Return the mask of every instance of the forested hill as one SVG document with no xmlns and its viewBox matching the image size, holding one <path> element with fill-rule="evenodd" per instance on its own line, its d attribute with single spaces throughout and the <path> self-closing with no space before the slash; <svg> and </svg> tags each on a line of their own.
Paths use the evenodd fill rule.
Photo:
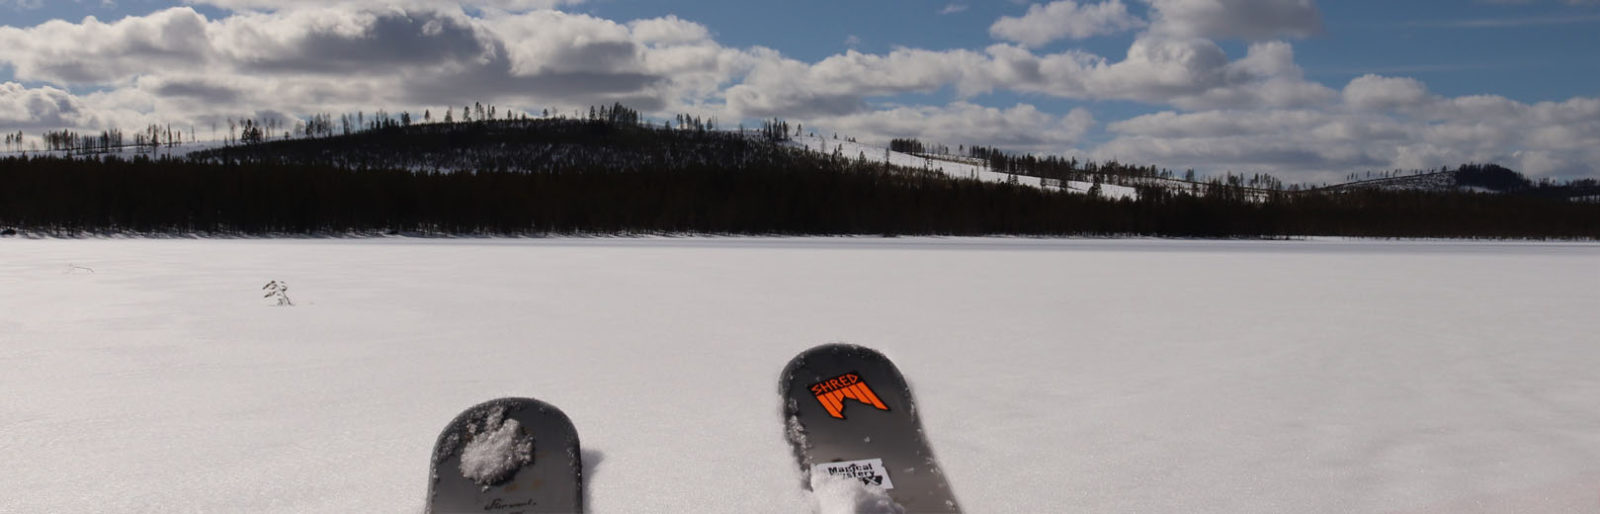
<svg viewBox="0 0 1600 514">
<path fill-rule="evenodd" d="M 716 131 L 695 121 L 668 128 L 640 122 L 630 110 L 610 110 L 610 116 L 586 119 L 499 120 L 464 123 L 387 124 L 343 135 L 307 130 L 307 137 L 269 141 L 256 132 L 234 144 L 190 153 L 187 157 L 154 157 L 137 151 L 65 156 L 60 152 L 0 158 L 0 235 L 171 234 L 213 236 L 346 235 L 459 235 L 534 236 L 571 234 L 994 235 L 1066 236 L 1275 237 L 1326 235 L 1377 237 L 1600 238 L 1600 204 L 1528 195 L 1497 195 L 1410 189 L 1276 190 L 1214 180 L 1207 188 L 1142 186 L 1136 199 L 1077 193 L 1015 180 L 987 181 L 845 155 L 819 153 L 783 143 L 790 130 L 778 121 L 751 132 Z"/>
<path fill-rule="evenodd" d="M 1494 164 L 1466 164 L 1454 169 L 1445 169 L 1429 172 L 1418 171 L 1410 173 L 1394 172 L 1366 178 L 1355 178 L 1350 182 L 1314 189 L 1318 193 L 1344 192 L 1367 189 L 1508 194 L 1581 201 L 1593 201 L 1600 196 L 1600 183 L 1592 179 L 1586 179 L 1562 183 L 1551 181 L 1536 182 L 1513 170 Z"/>
<path fill-rule="evenodd" d="M 627 122 L 554 118 L 383 127 L 344 135 L 283 140 L 216 148 L 189 154 L 190 161 L 214 163 L 265 163 L 285 165 L 322 165 L 358 169 L 392 169 L 426 172 L 472 171 L 553 173 L 582 169 L 603 169 L 615 172 L 632 172 L 642 170 L 680 170 L 706 167 L 744 169 L 791 165 L 796 161 L 825 161 L 829 159 L 733 132 L 698 129 L 669 129 Z"/>
</svg>

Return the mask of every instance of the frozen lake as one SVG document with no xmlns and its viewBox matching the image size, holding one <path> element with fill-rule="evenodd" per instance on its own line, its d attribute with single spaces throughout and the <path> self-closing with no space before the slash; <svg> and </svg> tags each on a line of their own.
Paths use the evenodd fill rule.
<svg viewBox="0 0 1600 514">
<path fill-rule="evenodd" d="M 969 512 L 1595 512 L 1600 506 L 1600 245 L 1572 243 L 947 239 L 137 240 L 0 240 L 0 505 L 0 512 L 418 512 L 423 504 L 431 443 L 460 409 L 497 396 L 533 396 L 561 406 L 579 427 L 588 460 L 592 512 L 811 512 L 782 434 L 776 381 L 787 359 L 810 346 L 834 340 L 872 346 L 891 356 L 913 384 L 927 432 L 958 496 Z M 260 288 L 272 279 L 289 283 L 293 307 L 272 307 Z"/>
</svg>

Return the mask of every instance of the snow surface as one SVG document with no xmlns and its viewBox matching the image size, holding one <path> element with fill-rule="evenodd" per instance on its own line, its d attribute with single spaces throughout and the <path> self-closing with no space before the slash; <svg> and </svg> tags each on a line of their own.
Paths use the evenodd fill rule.
<svg viewBox="0 0 1600 514">
<path fill-rule="evenodd" d="M 493 407 L 487 414 L 481 425 L 475 421 L 467 426 L 471 440 L 461 449 L 460 468 L 462 476 L 482 486 L 490 486 L 509 478 L 510 474 L 532 461 L 534 440 L 519 434 L 520 424 L 516 419 L 504 419 L 504 407 Z"/>
<path fill-rule="evenodd" d="M 790 356 L 822 342 L 842 341 L 873 346 L 890 355 L 912 383 L 928 436 L 960 501 L 971 512 L 1595 512 L 1600 505 L 1600 353 L 1592 323 L 1600 300 L 1600 245 L 1313 240 L 1292 242 L 873 238 L 798 239 L 714 238 L 496 240 L 0 240 L 0 512 L 418 512 L 424 503 L 432 443 L 457 413 L 491 398 L 531 395 L 562 407 L 581 431 L 592 512 L 811 512 L 819 504 L 805 493 L 785 438 L 777 378 Z M 294 283 L 296 307 L 265 306 L 259 289 L 271 279 Z"/>
<path fill-rule="evenodd" d="M 987 166 L 891 151 L 884 147 L 872 146 L 842 139 L 830 139 L 825 136 L 794 136 L 787 144 L 825 155 L 837 155 L 849 159 L 864 159 L 869 162 L 880 163 L 887 161 L 891 164 L 911 168 L 936 170 L 953 177 L 968 178 L 997 183 L 1009 182 L 1013 175 L 991 171 Z M 1123 198 L 1138 199 L 1137 190 L 1131 187 L 1102 183 L 1101 194 L 1107 198 L 1118 199 Z M 1093 184 L 1089 182 L 1068 181 L 1062 190 L 1083 194 L 1087 194 Z M 1043 188 L 1040 178 L 1017 176 L 1018 183 Z"/>
<path fill-rule="evenodd" d="M 835 477 L 824 474 L 812 474 L 811 484 L 818 514 L 905 514 L 905 508 L 895 502 L 884 488 L 866 485 L 857 479 Z"/>
</svg>

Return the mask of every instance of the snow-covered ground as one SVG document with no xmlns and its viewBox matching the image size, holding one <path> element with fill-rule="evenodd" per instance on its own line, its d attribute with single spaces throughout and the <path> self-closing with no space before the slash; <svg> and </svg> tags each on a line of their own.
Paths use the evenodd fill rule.
<svg viewBox="0 0 1600 514">
<path fill-rule="evenodd" d="M 1316 240 L 1291 242 L 972 239 L 132 240 L 9 240 L 0 246 L 0 512 L 415 512 L 421 510 L 433 438 L 459 410 L 497 396 L 534 396 L 564 407 L 583 435 L 593 512 L 808 512 L 783 435 L 775 382 L 788 357 L 819 342 L 844 341 L 877 347 L 896 360 L 915 388 L 926 429 L 961 501 L 970 512 L 1594 512 L 1600 508 L 1600 356 L 1593 320 L 1600 305 L 1600 245 Z M 295 307 L 275 307 L 260 288 L 271 280 L 286 282 Z"/>
<path fill-rule="evenodd" d="M 887 161 L 891 164 L 911 168 L 936 170 L 953 177 L 977 179 L 988 182 L 1009 182 L 1013 175 L 991 171 L 985 166 L 943 159 L 939 159 L 892 151 L 884 147 L 873 146 L 841 139 L 832 139 L 822 136 L 795 136 L 786 144 L 826 155 L 837 155 L 850 159 L 864 159 L 869 162 L 881 163 Z M 1108 198 L 1128 198 L 1137 199 L 1137 190 L 1131 187 L 1102 183 L 1101 195 Z M 1089 182 L 1069 181 L 1061 189 L 1071 192 L 1086 194 L 1094 184 Z M 1018 183 L 1043 188 L 1041 180 L 1035 177 L 1017 176 Z"/>
</svg>

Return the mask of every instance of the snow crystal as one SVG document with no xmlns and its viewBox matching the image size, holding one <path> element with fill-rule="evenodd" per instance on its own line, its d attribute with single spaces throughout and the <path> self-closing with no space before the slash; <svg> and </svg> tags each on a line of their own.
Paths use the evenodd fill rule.
<svg viewBox="0 0 1600 514">
<path fill-rule="evenodd" d="M 459 435 L 455 433 L 451 433 L 442 440 L 436 446 L 432 461 L 434 468 L 438 468 L 438 465 L 450 456 L 454 454 L 459 445 L 460 439 Z"/>
<path fill-rule="evenodd" d="M 836 477 L 816 472 L 811 478 L 813 496 L 817 504 L 816 512 L 820 514 L 905 514 L 905 508 L 894 501 L 882 487 L 867 485 L 857 479 Z"/>
<path fill-rule="evenodd" d="M 804 425 L 800 422 L 797 416 L 791 415 L 787 417 L 785 434 L 787 438 L 791 443 L 792 447 L 797 448 L 808 448 L 809 445 Z"/>
<path fill-rule="evenodd" d="M 514 419 L 504 419 L 504 407 L 498 407 L 490 411 L 481 430 L 475 423 L 467 427 L 472 436 L 461 452 L 460 467 L 463 476 L 485 487 L 504 481 L 523 466 L 531 462 L 533 441 L 530 437 L 520 435 L 520 423 Z"/>
</svg>

